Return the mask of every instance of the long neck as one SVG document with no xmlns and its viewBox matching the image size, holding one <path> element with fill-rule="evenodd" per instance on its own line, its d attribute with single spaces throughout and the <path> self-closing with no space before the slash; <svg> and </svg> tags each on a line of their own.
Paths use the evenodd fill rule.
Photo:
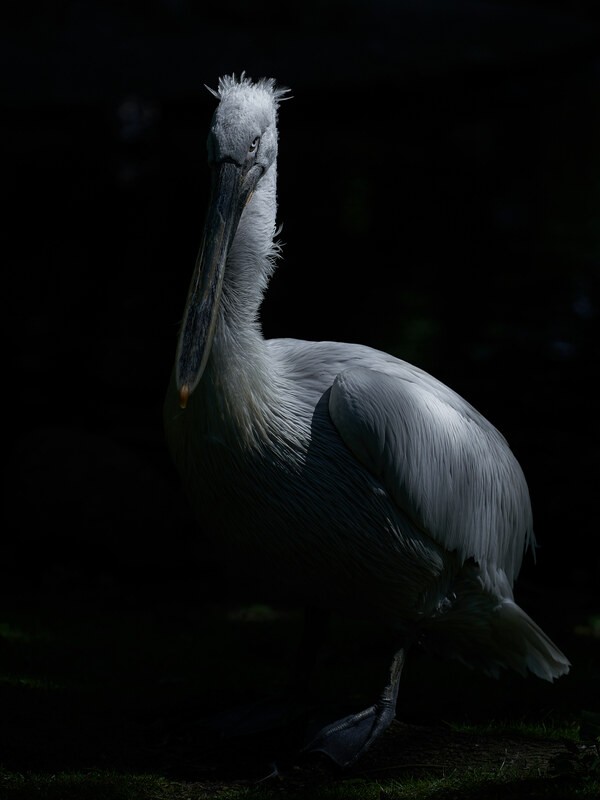
<svg viewBox="0 0 600 800">
<path fill-rule="evenodd" d="M 277 248 L 273 241 L 276 222 L 276 165 L 275 161 L 259 183 L 241 218 L 236 235 L 229 252 L 224 279 L 218 323 L 206 372 L 198 388 L 202 390 L 203 382 L 207 390 L 205 397 L 216 398 L 231 419 L 243 428 L 256 426 L 273 405 L 276 380 L 273 373 L 276 367 L 269 361 L 258 317 L 258 313 L 269 278 L 273 270 Z"/>
<path fill-rule="evenodd" d="M 277 249 L 273 242 L 276 223 L 276 163 L 275 161 L 259 182 L 241 217 L 236 234 L 228 255 L 221 302 L 221 315 L 219 326 L 227 326 L 234 333 L 239 333 L 245 340 L 250 328 L 259 331 L 258 312 L 270 277 L 274 267 L 274 259 Z"/>
</svg>

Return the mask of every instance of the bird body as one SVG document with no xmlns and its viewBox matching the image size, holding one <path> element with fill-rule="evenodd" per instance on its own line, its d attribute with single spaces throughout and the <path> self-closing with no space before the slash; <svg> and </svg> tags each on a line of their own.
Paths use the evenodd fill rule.
<svg viewBox="0 0 600 800">
<path fill-rule="evenodd" d="M 188 297 L 174 369 L 165 404 L 165 424 L 168 444 L 194 509 L 205 530 L 239 561 L 290 586 L 307 604 L 373 618 L 387 625 L 394 635 L 421 639 L 434 649 L 495 675 L 503 668 L 530 670 L 549 681 L 568 670 L 568 660 L 514 601 L 512 587 L 526 549 L 534 544 L 530 502 L 525 478 L 503 435 L 464 399 L 431 375 L 393 356 L 359 344 L 263 338 L 258 319 L 260 303 L 276 261 L 276 114 L 283 92 L 270 81 L 231 77 L 220 79 L 217 107 L 209 135 L 209 157 L 215 176 L 203 242 Z"/>
</svg>

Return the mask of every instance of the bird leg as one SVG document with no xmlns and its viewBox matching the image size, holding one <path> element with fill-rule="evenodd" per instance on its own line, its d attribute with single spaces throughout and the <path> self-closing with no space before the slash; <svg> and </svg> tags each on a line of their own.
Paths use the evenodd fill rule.
<svg viewBox="0 0 600 800">
<path fill-rule="evenodd" d="M 343 768 L 351 766 L 389 726 L 394 719 L 400 678 L 405 659 L 405 649 L 401 648 L 395 654 L 390 668 L 389 679 L 378 701 L 372 706 L 360 712 L 350 715 L 324 727 L 303 749 L 304 753 L 320 752 L 325 754 L 339 766 Z"/>
</svg>

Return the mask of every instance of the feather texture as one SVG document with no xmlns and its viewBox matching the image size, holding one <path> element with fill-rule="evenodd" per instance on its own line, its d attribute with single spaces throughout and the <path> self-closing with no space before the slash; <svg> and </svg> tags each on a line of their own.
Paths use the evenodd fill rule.
<svg viewBox="0 0 600 800">
<path fill-rule="evenodd" d="M 550 680 L 568 671 L 568 660 L 514 601 L 512 587 L 526 549 L 534 545 L 530 501 L 525 478 L 503 435 L 465 400 L 426 372 L 380 351 L 356 344 L 263 338 L 257 314 L 280 249 L 276 243 L 276 201 L 277 107 L 287 93 L 270 79 L 253 82 L 243 74 L 221 78 L 215 96 L 220 100 L 209 131 L 209 156 L 214 164 L 236 164 L 240 187 L 249 175 L 258 175 L 227 250 L 214 332 L 205 369 L 183 412 L 179 406 L 181 391 L 174 371 L 165 402 L 166 438 L 191 502 L 205 531 L 249 573 L 289 589 L 305 602 L 378 619 L 396 632 L 423 639 L 434 649 L 495 675 L 504 667 Z M 199 270 L 212 267 L 200 261 Z"/>
</svg>

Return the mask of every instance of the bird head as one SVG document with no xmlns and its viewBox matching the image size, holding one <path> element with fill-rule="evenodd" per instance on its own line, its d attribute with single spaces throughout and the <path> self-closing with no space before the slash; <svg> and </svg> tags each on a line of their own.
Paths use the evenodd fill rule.
<svg viewBox="0 0 600 800">
<path fill-rule="evenodd" d="M 242 74 L 238 80 L 234 75 L 220 78 L 217 90 L 208 90 L 220 101 L 213 115 L 207 142 L 208 160 L 212 172 L 211 193 L 201 244 L 188 294 L 176 355 L 176 381 L 182 409 L 186 407 L 189 398 L 201 379 L 209 356 L 215 330 L 227 256 L 244 210 L 262 177 L 274 163 L 277 155 L 277 107 L 288 90 L 276 87 L 273 79 L 263 79 L 253 82 Z"/>
</svg>

